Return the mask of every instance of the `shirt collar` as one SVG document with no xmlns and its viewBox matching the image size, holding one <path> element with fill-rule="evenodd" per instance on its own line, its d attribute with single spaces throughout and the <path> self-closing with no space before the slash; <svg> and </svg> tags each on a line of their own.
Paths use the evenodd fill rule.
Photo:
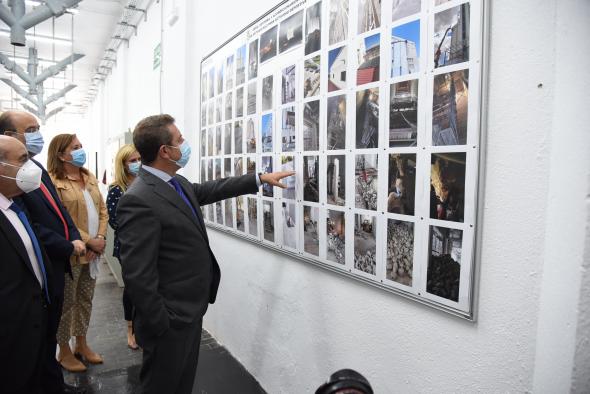
<svg viewBox="0 0 590 394">
<path fill-rule="evenodd" d="M 12 204 L 12 200 L 10 200 L 7 198 L 1 193 L 0 194 L 0 209 L 7 211 L 11 205 Z"/>
<path fill-rule="evenodd" d="M 141 167 L 143 169 L 167 183 L 173 178 L 170 175 L 163 171 L 156 168 L 154 168 L 144 164 L 142 164 Z"/>
</svg>

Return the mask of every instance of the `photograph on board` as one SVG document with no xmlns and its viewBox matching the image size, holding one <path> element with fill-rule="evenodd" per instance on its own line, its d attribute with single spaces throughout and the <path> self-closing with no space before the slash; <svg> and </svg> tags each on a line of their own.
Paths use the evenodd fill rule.
<svg viewBox="0 0 590 394">
<path fill-rule="evenodd" d="M 200 176 L 199 183 L 203 183 L 207 180 L 206 177 L 206 170 L 207 160 L 205 159 L 201 159 L 200 170 Z"/>
<path fill-rule="evenodd" d="M 272 173 L 273 171 L 273 157 L 271 156 L 262 156 L 262 167 L 261 169 L 263 173 Z M 273 186 L 267 183 L 263 183 L 262 188 L 263 196 L 269 197 L 273 197 L 274 195 L 273 190 Z"/>
<path fill-rule="evenodd" d="M 302 43 L 303 31 L 303 11 L 300 11 L 287 18 L 280 23 L 279 37 L 279 53 L 282 53 Z"/>
<path fill-rule="evenodd" d="M 462 245 L 462 230 L 448 228 L 437 226 L 430 226 L 429 253 L 429 257 L 427 270 L 426 291 L 431 294 L 457 302 L 459 298 Z"/>
<path fill-rule="evenodd" d="M 233 208 L 232 199 L 226 199 L 225 201 L 224 199 L 225 207 L 225 225 L 228 227 L 233 228 Z"/>
<path fill-rule="evenodd" d="M 303 133 L 304 151 L 315 151 L 319 150 L 319 139 L 320 105 L 319 100 L 312 100 L 314 101 L 305 102 L 303 109 Z"/>
<path fill-rule="evenodd" d="M 253 197 L 248 197 L 247 200 L 248 224 L 248 233 L 253 236 L 258 237 L 257 203 L 257 199 Z"/>
<path fill-rule="evenodd" d="M 208 125 L 211 125 L 215 123 L 214 115 L 214 108 L 215 104 L 214 100 L 210 100 L 207 107 L 207 115 Z"/>
<path fill-rule="evenodd" d="M 223 206 L 221 201 L 219 201 L 215 203 L 216 215 L 216 222 L 221 225 L 225 224 L 224 223 Z"/>
<path fill-rule="evenodd" d="M 321 46 L 321 7 L 322 3 L 323 2 L 319 1 L 306 9 L 305 38 L 305 55 L 307 55 L 320 50 Z"/>
<path fill-rule="evenodd" d="M 303 179 L 304 185 L 303 187 L 304 201 L 315 202 L 319 202 L 319 156 L 315 155 L 313 156 L 303 156 Z"/>
<path fill-rule="evenodd" d="M 206 218 L 211 222 L 215 221 L 214 220 L 214 204 L 210 204 L 206 206 Z"/>
<path fill-rule="evenodd" d="M 470 3 L 465 3 L 438 13 L 434 14 L 434 67 L 436 68 L 449 65 L 469 61 L 469 55 Z"/>
<path fill-rule="evenodd" d="M 277 53 L 277 26 L 273 26 L 262 34 L 260 38 L 260 63 L 264 63 L 265 61 L 269 60 L 274 57 Z"/>
<path fill-rule="evenodd" d="M 234 176 L 239 176 L 244 175 L 243 159 L 242 157 L 238 157 L 234 159 Z"/>
<path fill-rule="evenodd" d="M 295 65 L 292 65 L 287 67 L 282 70 L 282 89 L 281 94 L 282 100 L 282 104 L 286 104 L 295 101 L 296 88 L 295 86 L 296 82 Z"/>
<path fill-rule="evenodd" d="M 273 113 L 269 113 L 262 116 L 261 125 L 262 152 L 273 152 Z"/>
<path fill-rule="evenodd" d="M 201 102 L 205 102 L 207 100 L 208 96 L 208 88 L 207 83 L 208 85 L 207 77 L 207 73 L 202 73 L 201 78 L 200 88 L 201 90 Z"/>
<path fill-rule="evenodd" d="M 414 237 L 414 223 L 392 219 L 388 219 L 387 224 L 386 262 L 386 278 L 401 284 L 412 287 L 413 279 Z"/>
<path fill-rule="evenodd" d="M 257 174 L 256 157 L 254 156 L 249 156 L 248 158 L 247 156 L 246 167 L 246 174 Z"/>
<path fill-rule="evenodd" d="M 216 68 L 212 67 L 209 69 L 208 78 L 208 84 L 209 98 L 213 98 L 215 94 L 215 69 Z"/>
<path fill-rule="evenodd" d="M 274 242 L 275 238 L 274 210 L 274 205 L 272 201 L 263 201 L 263 223 L 264 239 L 271 242 Z"/>
<path fill-rule="evenodd" d="M 244 89 L 245 88 L 241 87 L 237 89 L 236 88 L 236 92 L 235 99 L 236 99 L 235 108 L 236 117 L 242 117 L 244 114 Z"/>
<path fill-rule="evenodd" d="M 347 50 L 346 45 L 342 47 L 333 49 L 329 51 L 328 56 L 328 92 L 341 90 L 346 88 L 347 77 L 346 79 L 347 71 Z"/>
<path fill-rule="evenodd" d="M 416 169 L 416 154 L 407 154 L 389 153 L 388 174 L 388 186 L 387 211 L 391 213 L 410 215 L 414 215 L 415 209 Z"/>
<path fill-rule="evenodd" d="M 226 85 L 226 90 L 232 89 L 233 88 L 234 78 L 234 56 L 233 54 L 229 56 L 228 56 L 226 60 L 226 79 L 225 77 Z"/>
<path fill-rule="evenodd" d="M 304 251 L 315 256 L 319 256 L 319 233 L 318 229 L 319 219 L 319 208 L 315 207 L 307 206 L 303 206 L 303 223 L 304 245 Z"/>
<path fill-rule="evenodd" d="M 208 156 L 213 156 L 214 154 L 214 132 L 213 128 L 209 128 L 208 130 L 207 137 L 207 144 Z"/>
<path fill-rule="evenodd" d="M 419 72 L 420 38 L 420 20 L 417 20 L 392 28 L 391 39 L 391 51 L 392 55 L 391 68 L 391 77 L 396 77 Z"/>
<path fill-rule="evenodd" d="M 230 123 L 226 123 L 224 126 L 224 154 L 227 155 L 231 154 L 232 150 L 232 143 L 231 145 L 232 139 L 232 126 L 231 121 Z"/>
<path fill-rule="evenodd" d="M 236 86 L 242 85 L 245 81 L 246 65 L 246 44 L 237 49 L 236 56 Z"/>
<path fill-rule="evenodd" d="M 373 215 L 355 214 L 354 229 L 354 268 L 372 275 L 376 275 L 376 233 L 377 229 L 376 222 L 376 217 Z"/>
<path fill-rule="evenodd" d="M 421 0 L 392 0 L 392 22 L 408 16 L 416 14 L 420 12 L 421 4 Z"/>
<path fill-rule="evenodd" d="M 361 85 L 377 81 L 380 79 L 380 34 L 378 33 L 367 37 L 360 39 L 357 50 L 357 62 L 358 66 L 356 74 L 357 85 Z"/>
<path fill-rule="evenodd" d="M 202 129 L 200 135 L 200 155 L 202 156 L 206 156 L 207 152 L 206 147 L 207 149 L 207 140 L 206 129 Z"/>
<path fill-rule="evenodd" d="M 363 33 L 380 27 L 381 23 L 381 0 L 358 0 L 358 35 Z"/>
<path fill-rule="evenodd" d="M 356 155 L 355 170 L 355 207 L 360 209 L 375 210 L 377 209 L 378 190 L 378 158 L 377 154 L 366 154 L 362 155 Z"/>
<path fill-rule="evenodd" d="M 263 78 L 262 85 L 262 111 L 272 110 L 273 106 L 274 89 L 273 86 L 273 74 Z"/>
<path fill-rule="evenodd" d="M 207 107 L 206 103 L 203 103 L 201 106 L 201 112 L 200 110 L 201 116 L 201 127 L 207 126 Z"/>
<path fill-rule="evenodd" d="M 346 137 L 346 95 L 339 95 L 337 96 L 328 97 L 327 104 L 327 150 L 334 150 L 345 149 Z"/>
<path fill-rule="evenodd" d="M 217 68 L 217 81 L 216 94 L 220 95 L 223 91 L 224 83 L 224 63 L 221 63 Z"/>
<path fill-rule="evenodd" d="M 378 148 L 379 144 L 379 88 L 378 87 L 357 91 L 356 96 L 356 149 L 365 149 Z"/>
<path fill-rule="evenodd" d="M 461 70 L 453 72 L 437 75 L 434 78 L 433 94 L 432 135 L 432 144 L 435 146 L 452 145 L 465 145 L 467 141 L 468 96 L 469 76 L 469 70 Z"/>
<path fill-rule="evenodd" d="M 214 159 L 209 159 L 208 161 L 207 172 L 208 180 L 212 180 L 215 179 L 214 176 L 213 165 L 214 167 Z"/>
<path fill-rule="evenodd" d="M 220 158 L 216 159 L 215 160 L 215 164 L 214 168 L 215 172 L 215 179 L 220 179 L 222 178 L 221 173 L 222 175 L 222 162 Z"/>
<path fill-rule="evenodd" d="M 343 206 L 345 205 L 346 169 L 346 164 L 345 155 L 327 155 L 327 202 L 334 205 Z"/>
<path fill-rule="evenodd" d="M 224 178 L 231 177 L 232 175 L 232 165 L 231 163 L 232 159 L 228 157 L 226 158 L 224 158 L 223 175 Z"/>
<path fill-rule="evenodd" d="M 245 232 L 245 227 L 244 206 L 244 196 L 240 196 L 234 199 L 236 204 L 236 227 L 238 231 Z"/>
<path fill-rule="evenodd" d="M 291 106 L 289 107 L 285 107 L 282 109 L 281 124 L 281 152 L 291 152 L 295 151 L 296 140 L 296 136 L 295 125 L 296 124 L 295 107 Z"/>
<path fill-rule="evenodd" d="M 281 189 L 282 191 L 282 197 L 286 199 L 296 199 L 296 192 L 295 187 L 296 179 L 295 175 L 290 177 L 286 178 L 281 182 L 287 186 L 285 189 Z M 295 171 L 295 160 L 294 156 L 290 155 L 282 155 L 281 158 L 281 171 Z"/>
<path fill-rule="evenodd" d="M 418 107 L 418 79 L 406 81 L 391 84 L 390 91 L 389 120 L 389 147 L 409 147 L 417 145 Z"/>
<path fill-rule="evenodd" d="M 304 89 L 303 87 L 304 98 L 316 96 L 320 93 L 320 72 L 321 68 L 320 59 L 320 54 L 311 58 L 305 60 L 304 65 Z"/>
<path fill-rule="evenodd" d="M 456 152 L 454 153 L 433 153 L 431 157 L 431 176 L 430 181 L 431 185 L 430 198 L 430 217 L 434 219 L 454 221 L 455 222 L 464 222 L 465 183 L 466 165 L 466 153 L 462 152 Z"/>
<path fill-rule="evenodd" d="M 243 153 L 242 142 L 243 144 L 243 120 L 239 120 L 235 122 L 234 123 L 234 152 L 235 154 L 239 154 Z"/>
<path fill-rule="evenodd" d="M 326 241 L 326 256 L 327 260 L 344 265 L 345 261 L 345 216 L 344 212 L 333 210 L 327 210 L 326 229 L 327 240 Z"/>
<path fill-rule="evenodd" d="M 247 101 L 247 115 L 251 115 L 256 113 L 256 101 L 257 103 L 256 94 L 257 86 L 256 81 L 255 81 L 248 84 Z"/>
<path fill-rule="evenodd" d="M 297 241 L 298 237 L 296 223 L 296 207 L 295 203 L 286 202 L 282 202 L 282 219 L 283 241 L 283 245 L 290 248 L 295 249 L 297 248 Z"/>
<path fill-rule="evenodd" d="M 215 129 L 215 155 L 221 155 L 223 154 L 222 147 L 222 131 L 221 126 L 217 126 Z"/>
<path fill-rule="evenodd" d="M 330 0 L 329 9 L 329 46 L 347 39 L 349 14 L 349 0 Z"/>
<path fill-rule="evenodd" d="M 246 153 L 256 153 L 257 140 L 257 136 L 256 129 L 257 131 L 256 122 L 256 118 L 252 117 L 247 119 L 246 128 Z"/>
<path fill-rule="evenodd" d="M 258 38 L 249 44 L 248 57 L 248 78 L 249 80 L 257 77 L 258 71 Z"/>
<path fill-rule="evenodd" d="M 216 98 L 215 103 L 215 122 L 221 122 L 222 116 L 223 105 L 222 104 L 222 96 L 220 96 Z"/>
<path fill-rule="evenodd" d="M 231 120 L 233 117 L 233 93 L 234 92 L 230 91 L 226 93 L 225 100 L 225 120 Z"/>
</svg>

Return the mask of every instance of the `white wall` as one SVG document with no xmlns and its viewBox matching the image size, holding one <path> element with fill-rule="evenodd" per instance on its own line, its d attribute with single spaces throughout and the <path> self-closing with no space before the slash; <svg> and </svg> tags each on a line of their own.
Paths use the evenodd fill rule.
<svg viewBox="0 0 590 394">
<path fill-rule="evenodd" d="M 588 291 L 583 291 L 583 263 L 588 268 L 589 215 L 590 167 L 588 157 L 590 146 L 588 103 L 590 60 L 587 48 L 589 5 L 588 1 L 527 0 L 515 1 L 490 1 L 490 51 L 487 138 L 486 185 L 478 321 L 473 324 L 258 247 L 216 231 L 210 231 L 211 244 L 222 267 L 222 283 L 217 303 L 209 308 L 204 326 L 232 352 L 269 392 L 310 393 L 335 370 L 347 366 L 366 374 L 378 393 L 405 392 L 588 392 L 588 352 L 576 352 L 576 344 L 588 347 L 588 308 Z M 164 26 L 162 93 L 162 110 L 175 116 L 193 146 L 197 147 L 199 60 L 278 1 L 178 1 L 180 19 L 173 27 Z M 128 49 L 122 48 L 118 65 L 88 116 L 89 129 L 103 148 L 103 164 L 110 164 L 105 145 L 108 138 L 134 125 L 141 117 L 159 112 L 159 72 L 152 71 L 152 51 L 159 40 L 161 3 L 153 5 Z M 196 179 L 197 162 L 193 160 L 185 175 Z M 174 2 L 164 0 L 165 16 Z"/>
</svg>

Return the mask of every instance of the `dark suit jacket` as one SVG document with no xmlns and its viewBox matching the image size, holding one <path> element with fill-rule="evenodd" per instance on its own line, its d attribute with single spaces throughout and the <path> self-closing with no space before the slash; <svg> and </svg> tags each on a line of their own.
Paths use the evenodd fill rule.
<svg viewBox="0 0 590 394">
<path fill-rule="evenodd" d="M 19 387 L 30 382 L 39 366 L 37 362 L 45 362 L 46 358 L 45 349 L 48 334 L 46 329 L 47 319 L 47 309 L 45 305 L 45 295 L 35 275 L 24 245 L 17 232 L 4 214 L 0 213 L 0 250 L 2 254 L 0 268 L 0 356 L 0 391 L 5 392 L 19 391 Z M 51 279 L 52 273 L 51 264 L 45 264 L 49 284 L 53 283 Z M 45 263 L 50 260 L 42 249 Z"/>
<path fill-rule="evenodd" d="M 70 261 L 70 257 L 73 251 L 73 246 L 71 241 L 81 239 L 80 235 L 68 212 L 63 206 L 50 177 L 48 173 L 41 164 L 33 160 L 42 170 L 42 180 L 52 196 L 61 212 L 68 226 L 69 235 L 70 241 L 66 240 L 62 221 L 57 214 L 40 189 L 22 195 L 13 200 L 18 204 L 27 212 L 36 231 L 51 261 L 55 273 L 71 272 Z"/>
<path fill-rule="evenodd" d="M 134 326 L 138 340 L 160 335 L 171 326 L 181 326 L 202 317 L 206 311 L 208 304 L 215 301 L 220 279 L 220 268 L 210 248 L 200 206 L 233 197 L 258 191 L 255 175 L 247 175 L 207 182 L 203 184 L 193 184 L 181 176 L 176 176 L 196 212 L 196 217 L 185 202 L 171 186 L 145 170 L 141 170 L 139 175 L 121 199 L 117 210 L 118 226 L 117 234 L 121 243 L 121 256 L 123 277 L 129 295 L 135 308 Z"/>
</svg>

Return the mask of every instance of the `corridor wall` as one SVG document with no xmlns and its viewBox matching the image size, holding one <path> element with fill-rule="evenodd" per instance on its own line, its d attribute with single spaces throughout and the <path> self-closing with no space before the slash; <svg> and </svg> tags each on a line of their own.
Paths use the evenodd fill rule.
<svg viewBox="0 0 590 394">
<path fill-rule="evenodd" d="M 487 106 L 487 153 L 477 323 L 468 322 L 361 284 L 210 229 L 211 244 L 223 271 L 218 301 L 209 308 L 203 324 L 255 376 L 269 393 L 310 393 L 336 369 L 355 368 L 370 380 L 377 393 L 406 392 L 583 392 L 588 390 L 588 297 L 588 238 L 590 212 L 586 196 L 590 189 L 588 114 L 581 106 L 590 88 L 587 77 L 582 83 L 577 78 L 590 67 L 590 54 L 579 50 L 590 29 L 584 21 L 590 16 L 589 4 L 582 0 L 569 2 L 524 0 L 519 2 L 489 1 L 490 49 Z M 153 4 L 127 49 L 124 44 L 118 54 L 118 64 L 105 83 L 87 116 L 88 138 L 101 145 L 101 164 L 108 169 L 111 161 L 107 142 L 145 116 L 162 111 L 172 114 L 196 151 L 199 116 L 199 61 L 204 56 L 274 5 L 276 1 L 162 1 Z M 161 7 L 164 7 L 162 75 L 152 68 L 153 49 L 160 40 Z M 198 163 L 193 159 L 183 173 L 195 181 L 198 176 Z M 167 25 L 166 17 L 175 5 L 181 18 L 172 26 Z"/>
</svg>

